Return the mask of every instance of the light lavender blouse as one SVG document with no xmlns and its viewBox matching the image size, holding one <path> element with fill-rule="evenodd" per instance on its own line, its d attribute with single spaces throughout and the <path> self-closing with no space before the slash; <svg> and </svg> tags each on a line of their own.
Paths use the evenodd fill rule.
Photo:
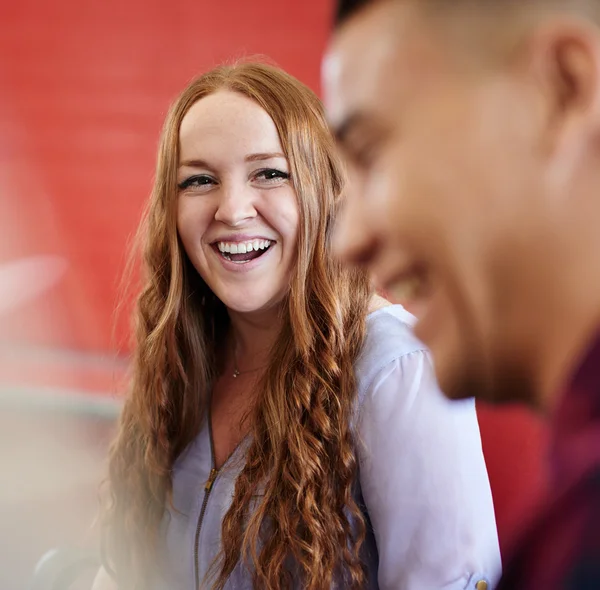
<svg viewBox="0 0 600 590">
<path fill-rule="evenodd" d="M 364 553 L 371 590 L 455 590 L 492 588 L 501 573 L 500 555 L 491 492 L 483 455 L 474 401 L 449 402 L 438 390 L 429 354 L 411 332 L 413 317 L 400 306 L 390 306 L 369 314 L 367 338 L 356 368 L 358 385 L 357 434 L 361 444 L 358 451 L 360 469 L 356 497 L 364 505 L 369 527 Z M 155 589 L 194 590 L 196 573 L 201 581 L 219 551 L 222 519 L 230 505 L 235 481 L 243 460 L 243 444 L 220 471 L 207 497 L 204 486 L 211 474 L 211 454 L 207 424 L 176 464 L 173 477 L 173 499 L 176 510 L 169 509 L 164 521 L 165 566 Z M 227 590 L 251 590 L 251 574 L 239 564 L 228 581 Z"/>
</svg>

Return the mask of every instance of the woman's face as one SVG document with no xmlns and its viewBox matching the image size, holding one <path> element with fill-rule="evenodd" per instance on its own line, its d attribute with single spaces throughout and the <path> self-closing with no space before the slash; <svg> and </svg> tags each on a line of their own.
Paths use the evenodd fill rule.
<svg viewBox="0 0 600 590">
<path fill-rule="evenodd" d="M 242 313 L 248 313 L 266 310 L 280 303 L 288 289 L 296 257 L 299 213 L 295 191 L 289 178 L 289 164 L 284 154 L 276 128 L 270 116 L 254 101 L 240 94 L 229 91 L 219 91 L 196 102 L 185 115 L 180 128 L 180 158 L 178 170 L 179 189 L 177 219 L 178 232 L 187 254 L 196 269 L 211 290 L 229 309 Z"/>
</svg>

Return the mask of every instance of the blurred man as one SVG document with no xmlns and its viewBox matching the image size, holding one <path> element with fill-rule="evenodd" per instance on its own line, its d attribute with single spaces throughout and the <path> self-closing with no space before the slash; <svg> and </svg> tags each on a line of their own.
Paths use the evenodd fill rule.
<svg viewBox="0 0 600 590">
<path fill-rule="evenodd" d="M 337 26 L 323 66 L 325 100 L 330 120 L 349 168 L 351 185 L 336 233 L 336 247 L 345 260 L 368 265 L 380 286 L 415 307 L 419 320 L 415 332 L 432 348 L 440 383 L 450 398 L 475 396 L 496 402 L 523 400 L 549 414 L 553 424 L 552 463 L 556 495 L 507 567 L 501 589 L 600 589 L 600 28 L 600 0 L 341 0 Z"/>
</svg>

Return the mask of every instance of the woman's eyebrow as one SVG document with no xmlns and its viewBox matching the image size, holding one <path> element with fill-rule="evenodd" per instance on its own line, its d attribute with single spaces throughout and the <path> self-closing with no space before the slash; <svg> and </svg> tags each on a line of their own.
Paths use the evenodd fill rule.
<svg viewBox="0 0 600 590">
<path fill-rule="evenodd" d="M 245 157 L 245 162 L 259 161 L 277 158 L 286 158 L 285 154 L 278 152 L 271 153 L 261 153 L 251 154 Z"/>
</svg>

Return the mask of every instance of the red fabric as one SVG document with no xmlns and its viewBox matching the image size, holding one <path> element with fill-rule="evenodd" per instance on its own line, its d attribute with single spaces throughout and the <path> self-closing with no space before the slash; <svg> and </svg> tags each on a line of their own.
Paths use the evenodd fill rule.
<svg viewBox="0 0 600 590">
<path fill-rule="evenodd" d="M 549 590 L 598 590 L 600 586 L 600 338 L 592 348 L 558 407 L 552 424 L 550 448 L 552 486 L 542 510 L 506 565 L 504 577 L 498 590 L 528 590 L 534 588 Z"/>
</svg>

